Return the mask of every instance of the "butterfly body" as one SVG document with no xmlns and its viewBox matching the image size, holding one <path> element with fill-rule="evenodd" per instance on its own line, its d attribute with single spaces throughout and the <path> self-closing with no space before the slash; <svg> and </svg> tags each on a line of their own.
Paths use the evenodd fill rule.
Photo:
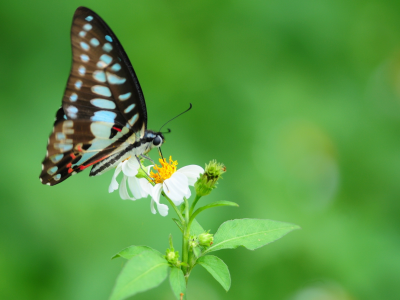
<svg viewBox="0 0 400 300">
<path fill-rule="evenodd" d="M 155 147 L 160 147 L 165 139 L 161 133 L 147 130 L 147 113 L 145 101 L 140 85 L 133 68 L 126 54 L 116 36 L 102 19 L 94 12 L 84 7 L 79 7 L 74 14 L 71 30 L 71 40 L 73 59 L 71 71 L 63 98 L 62 106 L 57 112 L 52 134 L 49 139 L 46 157 L 42 164 L 41 183 L 49 185 L 55 185 L 91 166 L 90 176 L 99 175 L 111 168 L 130 156 L 139 156 L 145 154 Z"/>
</svg>

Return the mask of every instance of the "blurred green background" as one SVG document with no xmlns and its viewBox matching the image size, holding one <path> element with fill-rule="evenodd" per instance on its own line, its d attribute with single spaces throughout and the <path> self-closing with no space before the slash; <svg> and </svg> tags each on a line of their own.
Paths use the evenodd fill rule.
<svg viewBox="0 0 400 300">
<path fill-rule="evenodd" d="M 232 277 L 232 288 L 227 294 L 205 270 L 196 267 L 189 283 L 189 299 L 268 299 L 301 300 L 400 299 L 400 253 L 400 3 L 387 0 L 355 1 L 334 0 L 232 1 L 25 1 L 1 1 L 0 8 L 1 123 L 0 280 L 0 299 L 107 299 L 124 261 L 109 258 L 119 250 L 130 245 L 148 245 L 164 252 L 168 245 L 168 234 L 174 234 L 176 246 L 180 245 L 179 233 L 171 219 L 173 210 L 167 218 L 150 214 L 149 199 L 134 202 L 121 200 L 117 192 L 108 193 L 112 172 L 90 179 L 87 171 L 54 187 L 42 186 L 38 179 L 55 113 L 60 105 L 71 63 L 71 52 L 69 32 L 74 10 L 81 5 L 89 7 L 105 19 L 121 41 L 138 75 L 147 101 L 150 129 L 157 129 L 166 121 L 193 103 L 193 110 L 168 125 L 172 130 L 163 149 L 164 156 L 172 155 L 182 165 L 203 164 L 214 158 L 226 164 L 228 171 L 214 193 L 201 201 L 231 200 L 240 204 L 240 208 L 219 208 L 199 216 L 199 223 L 214 232 L 224 220 L 238 218 L 265 218 L 299 224 L 303 229 L 254 252 L 243 249 L 219 251 L 218 255 L 228 264 Z M 133 299 L 174 299 L 166 280 L 159 288 L 138 295 Z"/>
</svg>

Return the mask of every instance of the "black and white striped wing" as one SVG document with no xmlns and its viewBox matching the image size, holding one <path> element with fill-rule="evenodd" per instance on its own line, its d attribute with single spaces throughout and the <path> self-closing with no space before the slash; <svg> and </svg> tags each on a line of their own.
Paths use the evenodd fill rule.
<svg viewBox="0 0 400 300">
<path fill-rule="evenodd" d="M 121 144 L 129 138 L 133 142 L 138 140 L 143 136 L 147 126 L 147 115 L 144 97 L 136 75 L 126 54 L 114 33 L 98 15 L 89 9 L 80 6 L 74 14 L 71 35 L 73 59 L 72 67 L 63 99 L 62 106 L 57 113 L 53 131 L 49 139 L 46 157 L 43 162 L 40 179 L 43 184 L 54 185 L 119 151 Z"/>
</svg>

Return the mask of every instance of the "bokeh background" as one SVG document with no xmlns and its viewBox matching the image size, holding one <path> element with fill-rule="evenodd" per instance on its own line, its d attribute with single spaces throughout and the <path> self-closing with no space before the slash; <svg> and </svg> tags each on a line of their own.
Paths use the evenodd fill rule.
<svg viewBox="0 0 400 300">
<path fill-rule="evenodd" d="M 106 299 L 123 264 L 122 260 L 109 260 L 114 253 L 129 245 L 148 245 L 164 252 L 168 245 L 168 234 L 173 233 L 177 249 L 181 245 L 179 233 L 171 219 L 173 210 L 167 218 L 150 214 L 149 199 L 134 202 L 121 200 L 117 192 L 107 193 L 112 173 L 89 179 L 88 170 L 54 187 L 42 186 L 38 179 L 55 113 L 60 105 L 71 63 L 71 53 L 69 31 L 74 10 L 81 5 L 89 7 L 102 16 L 119 37 L 137 73 L 146 97 L 149 117 L 149 128 L 157 129 L 166 121 L 192 104 L 194 110 L 169 124 L 172 130 L 163 149 L 164 156 L 172 155 L 181 165 L 194 164 L 202 165 L 212 159 L 224 162 L 228 171 L 216 191 L 201 201 L 231 200 L 240 204 L 240 208 L 219 208 L 199 216 L 199 222 L 213 233 L 227 218 L 265 218 L 299 224 L 302 228 L 267 246 L 252 252 L 243 248 L 221 251 L 217 254 L 229 265 L 233 286 L 227 294 L 206 271 L 199 267 L 194 270 L 189 283 L 189 299 L 263 299 L 308 300 L 400 299 L 400 289 L 400 6 L 399 2 L 386 0 L 354 1 L 335 0 L 231 1 L 121 1 L 14 1 L 0 2 L 0 102 L 1 142 L 0 203 L 0 299 Z M 138 295 L 133 299 L 174 299 L 167 280 L 159 288 Z"/>
</svg>

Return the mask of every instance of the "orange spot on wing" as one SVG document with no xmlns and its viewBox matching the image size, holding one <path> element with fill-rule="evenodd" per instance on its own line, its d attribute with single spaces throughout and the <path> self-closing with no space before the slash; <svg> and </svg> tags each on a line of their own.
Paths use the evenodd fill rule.
<svg viewBox="0 0 400 300">
<path fill-rule="evenodd" d="M 108 154 L 107 156 L 105 156 L 93 162 L 88 164 L 89 165 L 80 165 L 79 168 L 81 170 L 87 169 L 86 168 L 91 166 L 96 163 L 101 161 L 109 156 Z"/>
</svg>

